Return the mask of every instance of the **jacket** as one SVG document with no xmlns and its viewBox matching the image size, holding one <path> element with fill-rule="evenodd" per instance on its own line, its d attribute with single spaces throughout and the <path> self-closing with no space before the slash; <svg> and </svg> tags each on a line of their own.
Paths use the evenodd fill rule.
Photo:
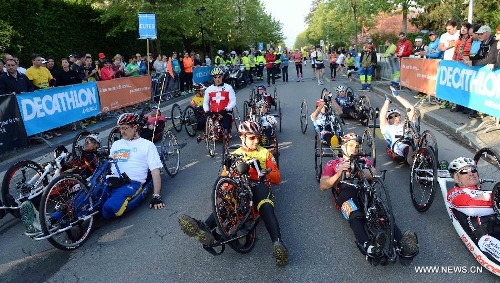
<svg viewBox="0 0 500 283">
<path fill-rule="evenodd" d="M 34 92 L 34 86 L 31 82 L 26 75 L 17 72 L 17 78 L 15 78 L 7 72 L 4 72 L 0 77 L 0 94 L 6 94 L 15 93 L 17 94 L 27 92 Z"/>
</svg>

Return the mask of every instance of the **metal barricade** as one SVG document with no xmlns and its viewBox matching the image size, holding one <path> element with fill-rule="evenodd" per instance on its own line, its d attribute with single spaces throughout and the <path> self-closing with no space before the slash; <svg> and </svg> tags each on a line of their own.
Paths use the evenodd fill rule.
<svg viewBox="0 0 500 283">
<path fill-rule="evenodd" d="M 179 75 L 175 75 L 173 79 L 169 74 L 156 74 L 151 76 L 152 84 L 152 100 L 157 101 L 160 99 L 164 101 L 168 100 L 172 98 L 180 95 L 180 84 Z"/>
</svg>

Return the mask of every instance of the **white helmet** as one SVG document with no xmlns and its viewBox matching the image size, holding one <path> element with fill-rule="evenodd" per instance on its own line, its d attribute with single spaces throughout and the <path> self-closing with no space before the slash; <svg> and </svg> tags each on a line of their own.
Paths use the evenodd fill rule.
<svg viewBox="0 0 500 283">
<path fill-rule="evenodd" d="M 339 92 L 344 92 L 348 89 L 343 85 L 338 85 L 340 86 L 337 86 L 336 90 L 339 94 Z"/>
<path fill-rule="evenodd" d="M 90 138 L 95 140 L 99 145 L 101 144 L 101 140 L 99 136 L 97 135 L 99 134 L 94 134 L 96 133 L 88 135 L 87 134 L 86 138 Z"/>
<path fill-rule="evenodd" d="M 454 173 L 458 171 L 462 168 L 466 166 L 473 166 L 475 167 L 476 165 L 473 159 L 469 158 L 461 157 L 459 157 L 450 162 L 448 169 L 451 172 L 449 173 Z"/>
<path fill-rule="evenodd" d="M 249 54 L 249 51 L 243 51 L 243 55 L 246 56 Z"/>
<path fill-rule="evenodd" d="M 396 108 L 392 108 L 390 109 L 389 109 L 386 115 L 386 118 L 389 118 L 390 115 L 394 113 L 396 113 L 400 115 L 400 114 L 399 110 L 395 109 Z"/>
<path fill-rule="evenodd" d="M 232 55 L 236 55 L 236 51 L 231 51 L 230 55 L 231 54 Z"/>
<path fill-rule="evenodd" d="M 217 51 L 218 55 L 223 55 L 224 53 L 224 51 L 223 50 L 219 50 Z"/>
</svg>

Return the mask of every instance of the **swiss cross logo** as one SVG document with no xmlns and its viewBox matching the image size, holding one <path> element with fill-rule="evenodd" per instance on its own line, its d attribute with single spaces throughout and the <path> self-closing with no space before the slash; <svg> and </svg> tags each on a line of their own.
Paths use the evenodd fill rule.
<svg viewBox="0 0 500 283">
<path fill-rule="evenodd" d="M 213 97 L 212 96 L 212 100 L 216 102 L 218 104 L 220 104 L 221 101 L 227 99 L 223 96 L 222 96 L 220 91 L 215 93 L 217 94 Z"/>
</svg>

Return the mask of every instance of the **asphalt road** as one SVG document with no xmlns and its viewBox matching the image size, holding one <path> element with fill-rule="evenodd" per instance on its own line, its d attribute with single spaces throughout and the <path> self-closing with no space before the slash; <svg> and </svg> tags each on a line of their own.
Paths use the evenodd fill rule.
<svg viewBox="0 0 500 283">
<path fill-rule="evenodd" d="M 215 257 L 202 249 L 201 244 L 183 234 L 178 227 L 178 218 L 182 213 L 204 220 L 211 212 L 211 190 L 220 168 L 220 156 L 209 158 L 203 143 L 198 144 L 183 131 L 177 134 L 179 141 L 188 143 L 181 151 L 181 171 L 174 179 L 162 173 L 162 195 L 167 207 L 160 211 L 149 210 L 146 202 L 135 211 L 118 219 L 99 221 L 98 226 L 85 244 L 76 251 L 66 252 L 55 249 L 46 241 L 33 241 L 23 235 L 24 229 L 20 221 L 8 216 L 0 221 L 0 282 L 214 282 L 464 282 L 496 282 L 498 278 L 479 265 L 458 237 L 447 216 L 441 193 L 437 193 L 433 206 L 425 214 L 414 211 L 409 195 L 409 167 L 395 163 L 385 153 L 385 142 L 377 138 L 377 169 L 387 169 L 386 184 L 389 190 L 396 221 L 402 230 L 411 229 L 419 235 L 420 253 L 409 267 L 404 267 L 398 263 L 375 267 L 366 262 L 354 243 L 354 237 L 347 222 L 333 207 L 330 192 L 321 192 L 314 176 L 314 135 L 310 123 L 306 134 L 300 133 L 299 108 L 302 99 L 306 99 L 311 110 L 323 87 L 311 80 L 310 75 L 306 82 L 278 83 L 278 93 L 283 113 L 282 132 L 278 136 L 281 148 L 280 166 L 282 183 L 274 188 L 276 209 L 284 241 L 290 252 L 290 265 L 281 268 L 275 267 L 269 235 L 261 223 L 258 227 L 258 240 L 254 249 L 248 254 L 239 254 L 227 247 L 225 254 Z M 422 129 L 431 129 L 438 139 L 440 158 L 450 160 L 459 155 L 473 155 L 471 151 L 438 130 L 423 124 Z M 361 133 L 363 128 L 358 122 L 347 121 L 346 130 Z M 237 94 L 239 110 L 242 114 L 242 101 L 248 97 L 249 89 L 244 89 Z M 360 86 L 344 80 L 324 84 L 332 90 L 341 82 L 356 89 Z M 415 269 L 426 266 L 438 266 L 438 273 L 420 273 Z M 383 100 L 374 93 L 367 93 L 373 105 L 380 106 Z"/>
</svg>

